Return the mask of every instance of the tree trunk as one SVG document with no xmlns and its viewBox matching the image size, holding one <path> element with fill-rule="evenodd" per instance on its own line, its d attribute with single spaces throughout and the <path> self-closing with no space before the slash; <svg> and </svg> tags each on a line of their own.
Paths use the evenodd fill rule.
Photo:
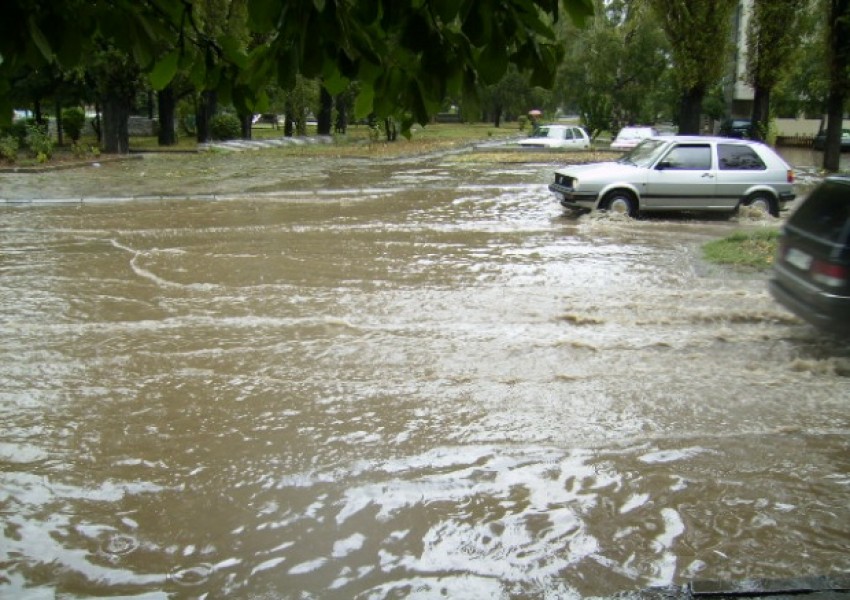
<svg viewBox="0 0 850 600">
<path fill-rule="evenodd" d="M 827 108 L 828 112 L 825 143 L 823 168 L 828 172 L 838 172 L 840 167 L 841 150 L 841 142 L 843 123 L 843 119 L 844 95 L 841 90 L 831 89 L 827 102 Z"/>
<path fill-rule="evenodd" d="M 57 136 L 57 145 L 62 146 L 63 144 L 63 138 L 62 115 L 62 108 L 61 104 L 57 98 L 55 105 L 55 113 Z"/>
<path fill-rule="evenodd" d="M 335 102 L 337 113 L 335 128 L 336 133 L 341 134 L 345 134 L 347 130 L 348 120 L 345 100 L 343 95 L 338 95 Z"/>
<path fill-rule="evenodd" d="M 294 112 L 293 108 L 290 102 L 287 102 L 285 108 L 284 137 L 293 137 L 294 131 L 294 123 L 295 119 Z"/>
<path fill-rule="evenodd" d="M 498 106 L 494 108 L 494 118 L 493 120 L 495 128 L 499 128 L 501 123 L 502 114 L 503 112 L 502 107 Z"/>
<path fill-rule="evenodd" d="M 385 119 L 384 125 L 385 125 L 386 138 L 388 142 L 395 142 L 397 139 L 398 132 L 396 123 L 394 119 L 390 117 Z"/>
<path fill-rule="evenodd" d="M 679 128 L 679 134 L 686 135 L 699 135 L 700 131 L 700 122 L 701 118 L 702 102 L 705 92 L 704 88 L 697 86 L 683 92 L 680 101 Z"/>
<path fill-rule="evenodd" d="M 320 109 L 317 118 L 317 135 L 331 135 L 332 116 L 333 108 L 333 97 L 322 87 L 320 91 Z"/>
<path fill-rule="evenodd" d="M 828 120 L 827 124 L 823 168 L 829 172 L 838 172 L 840 164 L 840 146 L 843 123 L 843 109 L 850 85 L 848 74 L 848 66 L 850 66 L 850 0 L 829 0 L 828 5 L 830 10 L 828 31 L 829 81 L 829 88 L 827 104 Z"/>
<path fill-rule="evenodd" d="M 239 115 L 240 126 L 241 134 L 241 139 L 248 140 L 252 140 L 252 128 L 253 114 L 248 113 L 248 114 Z"/>
<path fill-rule="evenodd" d="M 102 141 L 103 137 L 102 132 L 102 109 L 100 103 L 96 101 L 95 104 L 95 118 L 91 122 L 92 128 L 94 129 L 99 146 Z"/>
<path fill-rule="evenodd" d="M 217 96 L 216 92 L 210 90 L 201 92 L 196 118 L 196 138 L 198 143 L 206 143 L 210 141 L 210 121 L 217 109 Z"/>
<path fill-rule="evenodd" d="M 159 122 L 158 141 L 158 146 L 171 146 L 176 144 L 177 140 L 175 130 L 176 99 L 173 87 L 170 85 L 157 93 L 158 117 Z"/>
<path fill-rule="evenodd" d="M 102 151 L 107 154 L 129 154 L 129 140 L 128 121 L 130 113 L 130 103 L 128 99 L 120 96 L 107 96 L 102 99 L 103 114 L 101 123 L 102 129 Z"/>
<path fill-rule="evenodd" d="M 755 140 L 763 141 L 767 140 L 769 125 L 770 88 L 756 85 L 754 89 L 754 96 L 753 109 L 750 130 L 750 137 Z"/>
</svg>

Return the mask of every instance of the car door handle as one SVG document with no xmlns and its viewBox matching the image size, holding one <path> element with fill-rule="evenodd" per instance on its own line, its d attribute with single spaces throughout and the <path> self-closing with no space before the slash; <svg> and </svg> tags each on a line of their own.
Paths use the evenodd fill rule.
<svg viewBox="0 0 850 600">
<path fill-rule="evenodd" d="M 703 173 L 701 177 L 704 178 L 713 178 L 714 176 L 714 174 L 710 173 Z"/>
</svg>

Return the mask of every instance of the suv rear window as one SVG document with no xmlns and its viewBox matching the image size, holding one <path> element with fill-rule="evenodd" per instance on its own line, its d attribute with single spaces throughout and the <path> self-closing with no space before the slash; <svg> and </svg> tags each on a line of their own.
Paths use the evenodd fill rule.
<svg viewBox="0 0 850 600">
<path fill-rule="evenodd" d="M 718 161 L 720 170 L 765 170 L 766 166 L 762 160 L 753 149 L 745 145 L 727 144 L 718 144 Z"/>
<path fill-rule="evenodd" d="M 790 225 L 833 243 L 840 244 L 850 244 L 850 181 L 844 182 L 825 180 L 821 185 L 817 187 L 794 213 L 789 220 Z"/>
</svg>

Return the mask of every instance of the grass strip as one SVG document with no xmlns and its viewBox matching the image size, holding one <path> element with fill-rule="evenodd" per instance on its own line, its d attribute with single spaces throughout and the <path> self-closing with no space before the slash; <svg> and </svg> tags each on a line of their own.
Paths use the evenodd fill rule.
<svg viewBox="0 0 850 600">
<path fill-rule="evenodd" d="M 703 255 L 706 260 L 711 263 L 749 269 L 766 270 L 772 266 L 776 251 L 779 234 L 778 229 L 761 229 L 750 231 L 737 231 L 724 238 L 711 241 L 703 245 Z"/>
</svg>

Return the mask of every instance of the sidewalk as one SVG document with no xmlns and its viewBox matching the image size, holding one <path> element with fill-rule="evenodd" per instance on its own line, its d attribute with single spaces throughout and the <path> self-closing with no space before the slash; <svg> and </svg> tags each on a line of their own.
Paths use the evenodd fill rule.
<svg viewBox="0 0 850 600">
<path fill-rule="evenodd" d="M 285 146 L 299 146 L 317 144 L 326 144 L 333 143 L 333 136 L 319 136 L 297 137 L 285 137 L 255 140 L 242 140 L 244 139 L 212 142 L 198 145 L 198 150 L 211 150 L 232 151 L 239 152 L 247 150 L 256 150 L 264 148 L 269 148 Z"/>
</svg>

